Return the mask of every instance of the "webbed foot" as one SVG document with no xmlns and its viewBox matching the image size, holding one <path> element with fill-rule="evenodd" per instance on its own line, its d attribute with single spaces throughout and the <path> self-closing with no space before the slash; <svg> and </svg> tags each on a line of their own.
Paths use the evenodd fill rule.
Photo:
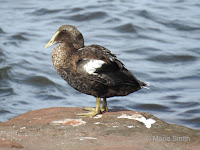
<svg viewBox="0 0 200 150">
<path fill-rule="evenodd" d="M 90 108 L 88 107 L 83 109 L 88 111 L 90 112 L 76 114 L 77 116 L 84 117 L 91 117 L 95 116 L 99 114 L 101 114 L 100 105 L 101 99 L 100 98 L 96 98 L 97 103 L 96 108 Z"/>
<path fill-rule="evenodd" d="M 108 111 L 107 103 L 106 98 L 103 99 L 103 103 L 102 108 L 100 108 L 101 98 L 96 98 L 97 103 L 96 108 L 92 108 L 88 107 L 84 108 L 84 110 L 90 111 L 88 112 L 76 114 L 77 116 L 82 117 L 92 117 L 102 113 L 106 111 Z"/>
</svg>

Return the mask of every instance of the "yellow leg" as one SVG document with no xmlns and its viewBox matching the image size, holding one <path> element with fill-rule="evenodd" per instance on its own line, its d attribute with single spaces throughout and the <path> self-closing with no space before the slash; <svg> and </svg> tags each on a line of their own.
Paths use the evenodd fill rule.
<svg viewBox="0 0 200 150">
<path fill-rule="evenodd" d="M 85 113 L 76 114 L 77 116 L 86 117 L 95 116 L 101 113 L 100 108 L 101 98 L 96 98 L 96 108 L 86 108 L 84 109 L 90 111 Z"/>
<path fill-rule="evenodd" d="M 101 110 L 101 112 L 108 111 L 107 101 L 106 98 L 103 98 L 103 104 Z"/>
</svg>

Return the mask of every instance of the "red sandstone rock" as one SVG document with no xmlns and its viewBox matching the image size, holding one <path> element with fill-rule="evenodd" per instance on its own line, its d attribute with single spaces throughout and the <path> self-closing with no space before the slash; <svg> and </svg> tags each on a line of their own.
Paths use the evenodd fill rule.
<svg viewBox="0 0 200 150">
<path fill-rule="evenodd" d="M 22 148 L 24 147 L 20 144 L 14 141 L 2 139 L 0 139 L 0 148 Z"/>
<path fill-rule="evenodd" d="M 0 150 L 3 149 L 7 150 L 9 148 L 13 150 L 21 148 L 25 150 L 72 150 L 76 149 L 85 150 L 83 149 L 92 150 L 96 149 L 107 150 L 119 150 L 123 149 L 128 150 L 155 150 L 169 149 L 200 150 L 200 131 L 173 124 L 168 124 L 149 114 L 140 112 L 130 111 L 113 110 L 113 111 L 104 113 L 102 116 L 94 118 L 77 118 L 74 114 L 85 112 L 80 108 L 57 107 L 59 108 L 49 108 L 33 111 L 23 114 L 8 121 L 0 123 Z M 150 128 L 147 128 L 148 120 L 152 122 L 157 121 L 151 125 Z"/>
</svg>

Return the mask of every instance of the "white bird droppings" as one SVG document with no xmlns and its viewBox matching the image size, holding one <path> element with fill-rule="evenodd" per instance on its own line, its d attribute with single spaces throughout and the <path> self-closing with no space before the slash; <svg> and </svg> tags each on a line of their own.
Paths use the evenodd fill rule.
<svg viewBox="0 0 200 150">
<path fill-rule="evenodd" d="M 99 114 L 93 117 L 94 118 L 102 118 L 102 114 Z"/>
<path fill-rule="evenodd" d="M 128 128 L 132 128 L 136 126 L 127 126 Z"/>
<path fill-rule="evenodd" d="M 118 118 L 122 118 L 133 119 L 138 121 L 144 123 L 144 124 L 146 127 L 147 128 L 151 128 L 151 125 L 155 123 L 156 121 L 155 120 L 150 118 L 148 119 L 146 119 L 143 115 L 139 114 L 134 114 L 131 116 L 130 116 L 126 114 L 121 114 L 123 115 L 116 117 Z"/>
<path fill-rule="evenodd" d="M 85 139 L 89 140 L 87 139 L 92 140 L 96 140 L 98 138 L 92 137 L 80 137 L 80 140 L 87 140 Z"/>
</svg>

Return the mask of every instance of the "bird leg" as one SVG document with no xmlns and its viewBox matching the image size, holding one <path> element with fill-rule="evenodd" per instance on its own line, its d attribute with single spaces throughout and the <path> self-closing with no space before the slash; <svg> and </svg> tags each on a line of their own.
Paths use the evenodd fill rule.
<svg viewBox="0 0 200 150">
<path fill-rule="evenodd" d="M 100 110 L 102 114 L 104 112 L 107 111 L 105 112 L 109 111 L 107 104 L 107 102 L 106 98 L 103 98 L 103 103 L 101 109 Z M 87 107 L 83 109 L 89 111 L 93 111 L 97 108 L 93 108 Z"/>
<path fill-rule="evenodd" d="M 101 112 L 108 111 L 107 101 L 106 98 L 103 98 L 103 102 L 101 110 Z"/>
<path fill-rule="evenodd" d="M 84 109 L 89 111 L 90 112 L 75 114 L 78 116 L 82 117 L 86 117 L 95 116 L 101 113 L 100 107 L 101 99 L 102 98 L 96 98 L 96 108 L 84 108 Z"/>
</svg>

